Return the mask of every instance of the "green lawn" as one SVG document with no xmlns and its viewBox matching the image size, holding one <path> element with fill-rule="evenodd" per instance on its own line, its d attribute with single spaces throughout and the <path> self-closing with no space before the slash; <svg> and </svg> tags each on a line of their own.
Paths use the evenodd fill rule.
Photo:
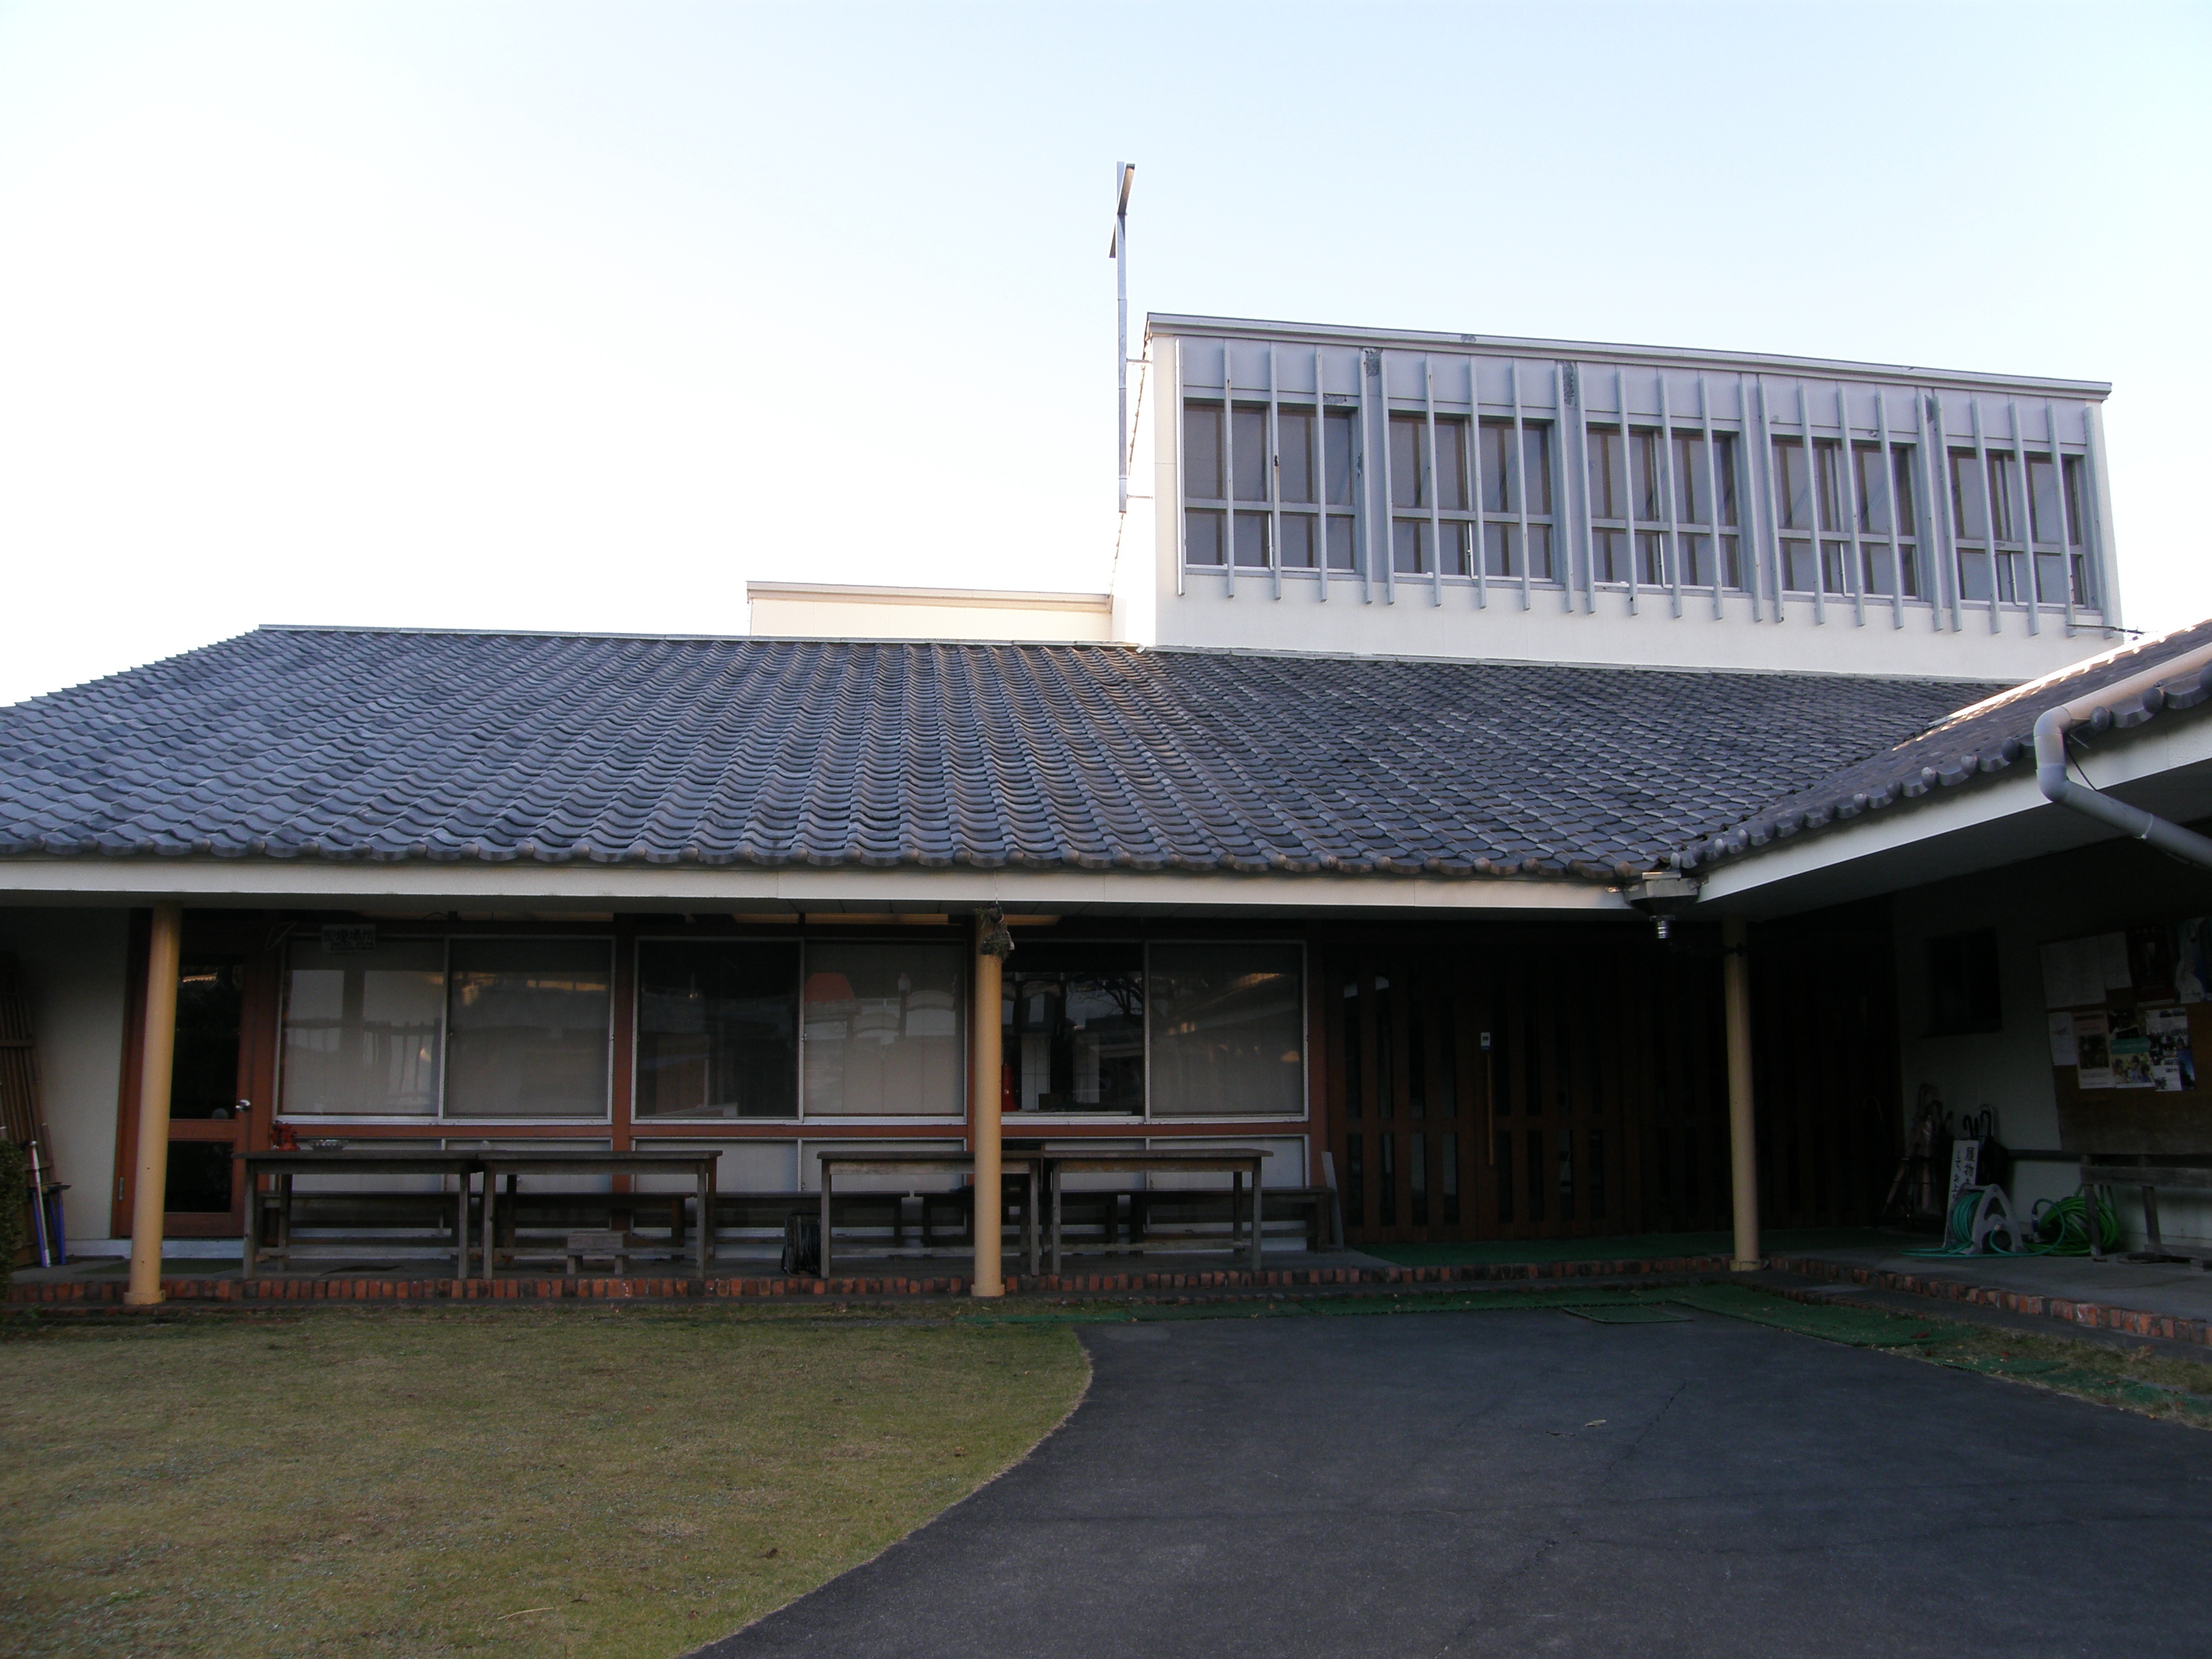
<svg viewBox="0 0 2212 1659">
<path fill-rule="evenodd" d="M 1088 1380 L 1087 1361 L 1067 1327 L 756 1316 L 729 1310 L 337 1310 L 71 1323 L 15 1319 L 0 1348 L 0 1650 L 26 1656 L 585 1655 L 664 1659 L 740 1626 L 872 1555 L 1018 1460 L 1072 1409 Z"/>
</svg>

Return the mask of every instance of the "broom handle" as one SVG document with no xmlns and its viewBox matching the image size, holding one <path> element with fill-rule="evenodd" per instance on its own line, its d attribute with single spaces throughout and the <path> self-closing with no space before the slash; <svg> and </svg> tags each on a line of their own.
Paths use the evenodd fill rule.
<svg viewBox="0 0 2212 1659">
<path fill-rule="evenodd" d="M 39 1264 L 42 1268 L 52 1266 L 47 1218 L 45 1207 L 45 1182 L 38 1142 L 34 1139 L 27 1143 L 29 1155 L 30 1191 Z"/>
</svg>

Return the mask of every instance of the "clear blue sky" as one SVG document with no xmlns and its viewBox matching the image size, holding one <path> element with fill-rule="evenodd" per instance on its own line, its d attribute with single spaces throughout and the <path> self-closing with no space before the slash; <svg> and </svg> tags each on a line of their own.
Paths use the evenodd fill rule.
<svg viewBox="0 0 2212 1659">
<path fill-rule="evenodd" d="M 2127 620 L 2155 629 L 2212 614 L 2206 542 L 2206 192 L 2212 9 L 2128 4 L 1365 5 L 107 4 L 0 3 L 0 584 L 9 615 L 0 702 L 277 620 L 739 632 L 746 577 L 1097 588 L 1112 549 L 1112 269 L 1105 256 L 1114 162 L 1137 161 L 1133 306 L 1165 310 L 1754 349 L 2105 379 Z"/>
</svg>

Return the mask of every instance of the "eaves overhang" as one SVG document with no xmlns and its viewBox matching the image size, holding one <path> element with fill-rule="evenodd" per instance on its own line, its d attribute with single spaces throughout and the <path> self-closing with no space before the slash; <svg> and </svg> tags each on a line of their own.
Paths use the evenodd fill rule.
<svg viewBox="0 0 2212 1659">
<path fill-rule="evenodd" d="M 337 908 L 407 902 L 437 907 L 655 910 L 939 912 L 998 904 L 1018 913 L 1155 913 L 1391 917 L 1633 914 L 1619 890 L 1588 880 L 1164 872 L 836 867 L 658 867 L 621 865 L 340 860 L 30 855 L 0 859 L 0 905 L 142 905 L 161 901 L 205 907 Z"/>
</svg>

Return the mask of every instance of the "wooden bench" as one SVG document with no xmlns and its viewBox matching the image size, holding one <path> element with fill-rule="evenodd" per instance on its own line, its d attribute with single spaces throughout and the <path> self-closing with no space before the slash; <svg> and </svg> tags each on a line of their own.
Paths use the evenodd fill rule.
<svg viewBox="0 0 2212 1659">
<path fill-rule="evenodd" d="M 1196 1188 L 1144 1191 L 1129 1194 L 1131 1246 L 1168 1248 L 1179 1242 L 1218 1242 L 1224 1234 L 1243 1226 L 1247 1212 L 1228 1189 Z M 1262 1189 L 1262 1231 L 1265 1236 L 1301 1235 L 1310 1252 L 1327 1249 L 1331 1233 L 1333 1194 L 1326 1188 L 1267 1188 Z"/>
</svg>

